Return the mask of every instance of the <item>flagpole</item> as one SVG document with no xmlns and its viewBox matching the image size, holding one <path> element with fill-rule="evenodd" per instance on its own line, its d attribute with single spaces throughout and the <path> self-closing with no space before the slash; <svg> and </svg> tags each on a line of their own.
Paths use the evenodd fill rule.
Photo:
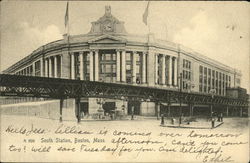
<svg viewBox="0 0 250 163">
<path fill-rule="evenodd" d="M 150 26 L 150 21 L 148 21 L 148 35 L 147 33 L 148 37 L 148 44 L 149 42 L 151 30 L 149 29 L 151 29 Z"/>
<path fill-rule="evenodd" d="M 150 25 L 151 26 L 149 19 L 149 7 L 150 1 L 148 1 L 146 8 L 143 15 L 143 21 L 145 25 L 146 25 L 148 29 L 148 33 L 147 34 L 148 38 L 147 42 L 149 43 L 149 35 L 151 31 Z"/>
<path fill-rule="evenodd" d="M 67 44 L 69 44 L 69 1 L 67 1 L 66 9 L 65 18 L 64 17 L 65 21 L 64 19 L 65 23 L 64 21 L 65 25 L 65 34 L 67 38 Z"/>
<path fill-rule="evenodd" d="M 150 26 L 151 27 L 150 19 L 150 15 L 149 17 L 150 13 L 149 8 L 150 1 L 148 1 L 148 34 L 150 34 L 151 30 Z"/>
<path fill-rule="evenodd" d="M 69 31 L 70 27 L 69 18 L 69 1 L 67 1 L 67 8 L 68 14 L 67 12 L 68 16 L 67 29 L 67 33 L 68 45 L 69 43 L 69 35 L 70 35 Z"/>
<path fill-rule="evenodd" d="M 151 31 L 150 28 L 151 30 L 150 26 L 151 28 L 150 17 L 148 17 L 148 34 L 152 33 L 151 32 Z"/>
</svg>

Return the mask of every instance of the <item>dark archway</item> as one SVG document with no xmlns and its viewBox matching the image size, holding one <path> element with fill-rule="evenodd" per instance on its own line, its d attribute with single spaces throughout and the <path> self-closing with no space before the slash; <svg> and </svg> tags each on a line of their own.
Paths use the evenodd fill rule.
<svg viewBox="0 0 250 163">
<path fill-rule="evenodd" d="M 134 115 L 140 115 L 140 102 L 138 101 L 128 101 L 128 114 L 131 115 L 132 111 L 132 106 L 134 106 Z"/>
</svg>

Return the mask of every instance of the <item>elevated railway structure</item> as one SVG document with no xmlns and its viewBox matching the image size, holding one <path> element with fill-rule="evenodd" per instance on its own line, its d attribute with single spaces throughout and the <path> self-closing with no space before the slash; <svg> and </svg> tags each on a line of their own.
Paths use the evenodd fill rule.
<svg viewBox="0 0 250 163">
<path fill-rule="evenodd" d="M 89 98 L 93 97 L 98 98 L 121 99 L 125 99 L 133 101 L 139 100 L 152 101 L 158 103 L 167 103 L 169 107 L 171 103 L 184 103 L 192 105 L 221 105 L 239 107 L 249 107 L 248 99 L 236 98 L 224 96 L 215 95 L 211 96 L 211 95 L 192 92 L 182 92 L 177 90 L 163 89 L 152 87 L 137 85 L 127 84 L 107 83 L 95 81 L 74 80 L 70 79 L 65 79 L 42 77 L 2 74 L 0 74 L 0 96 L 29 97 L 45 98 L 60 99 L 60 119 L 62 119 L 62 110 L 63 100 L 70 98 L 76 98 L 76 110 L 80 110 L 79 109 L 80 105 L 80 98 L 84 97 Z M 80 117 L 80 113 L 78 111 L 76 116 L 79 122 Z"/>
</svg>

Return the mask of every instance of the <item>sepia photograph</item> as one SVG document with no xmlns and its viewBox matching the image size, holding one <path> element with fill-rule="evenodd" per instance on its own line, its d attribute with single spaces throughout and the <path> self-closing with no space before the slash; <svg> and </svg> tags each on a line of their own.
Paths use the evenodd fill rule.
<svg viewBox="0 0 250 163">
<path fill-rule="evenodd" d="M 2 0 L 0 4 L 1 27 L 0 41 L 0 162 L 165 162 L 178 163 L 187 162 L 194 163 L 225 162 L 248 163 L 249 159 L 250 71 L 250 8 L 249 3 L 242 1 L 99 1 L 16 1 Z"/>
</svg>

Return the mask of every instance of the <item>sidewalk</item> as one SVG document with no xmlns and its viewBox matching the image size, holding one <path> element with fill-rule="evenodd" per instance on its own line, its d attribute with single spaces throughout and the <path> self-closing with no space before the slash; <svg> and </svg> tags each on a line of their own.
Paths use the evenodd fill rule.
<svg viewBox="0 0 250 163">
<path fill-rule="evenodd" d="M 178 123 L 174 124 L 166 123 L 163 125 L 159 125 L 163 127 L 179 128 L 183 128 L 198 129 L 210 129 L 217 128 L 217 127 L 221 126 L 224 122 L 215 122 L 214 127 L 212 128 L 212 124 L 211 121 L 209 122 L 190 122 L 190 124 L 184 123 L 183 123 L 179 125 Z"/>
</svg>

